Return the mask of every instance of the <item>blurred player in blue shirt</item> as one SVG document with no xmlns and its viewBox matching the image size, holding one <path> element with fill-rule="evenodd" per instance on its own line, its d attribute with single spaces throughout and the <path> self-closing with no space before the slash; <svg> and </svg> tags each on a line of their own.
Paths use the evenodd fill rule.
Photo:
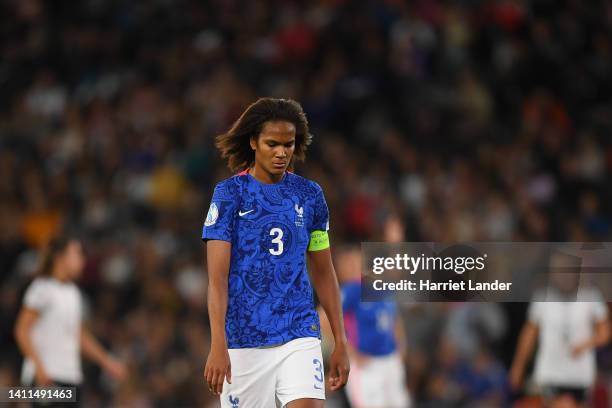
<svg viewBox="0 0 612 408">
<path fill-rule="evenodd" d="M 209 282 L 208 303 L 212 340 L 204 374 L 210 390 L 220 396 L 222 407 L 269 407 L 277 404 L 294 408 L 323 406 L 325 386 L 320 341 L 320 322 L 313 303 L 313 286 L 331 323 L 336 346 L 330 362 L 330 390 L 341 388 L 347 381 L 349 368 L 338 285 L 331 259 L 328 234 L 329 214 L 322 190 L 319 185 L 291 172 L 295 160 L 304 160 L 306 147 L 311 140 L 305 115 L 297 101 L 281 99 L 262 98 L 248 107 L 228 132 L 217 138 L 217 144 L 232 171 L 242 169 L 238 174 L 216 185 L 201 236 L 206 243 Z M 312 266 L 312 286 L 306 269 L 306 254 Z"/>
<path fill-rule="evenodd" d="M 348 338 L 352 371 L 347 386 L 347 395 L 353 408 L 405 408 L 411 405 L 410 399 L 406 386 L 404 365 L 402 355 L 405 345 L 402 326 L 395 301 L 360 302 L 361 290 L 361 252 L 356 248 L 347 250 L 341 254 L 338 260 L 338 268 L 341 280 L 342 304 Z M 392 242 L 401 242 L 403 237 L 402 224 L 396 217 L 390 217 L 385 224 L 385 240 Z"/>
</svg>

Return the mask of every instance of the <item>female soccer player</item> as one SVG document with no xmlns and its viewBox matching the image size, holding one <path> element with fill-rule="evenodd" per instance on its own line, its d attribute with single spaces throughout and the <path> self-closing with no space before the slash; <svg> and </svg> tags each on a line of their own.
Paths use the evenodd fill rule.
<svg viewBox="0 0 612 408">
<path fill-rule="evenodd" d="M 84 256 L 81 244 L 78 240 L 62 237 L 51 240 L 44 258 L 40 274 L 30 285 L 25 294 L 23 306 L 19 314 L 15 330 L 16 341 L 25 358 L 22 373 L 22 384 L 27 385 L 34 383 L 39 386 L 64 386 L 77 387 L 83 381 L 80 352 L 107 370 L 109 374 L 118 379 L 125 378 L 127 371 L 125 366 L 105 351 L 82 323 L 82 312 L 81 295 L 74 281 L 80 274 L 84 265 Z M 80 399 L 77 394 L 77 404 Z"/>
<path fill-rule="evenodd" d="M 232 171 L 247 169 L 216 185 L 201 237 L 206 243 L 209 280 L 208 303 L 212 340 L 204 374 L 210 390 L 220 396 L 222 407 L 274 407 L 277 399 L 282 406 L 294 408 L 323 406 L 325 386 L 320 343 L 320 323 L 314 307 L 312 289 L 306 268 L 306 254 L 312 266 L 312 284 L 330 321 L 336 345 L 330 359 L 329 384 L 331 391 L 346 385 L 349 368 L 337 278 L 332 264 L 328 239 L 329 217 L 322 190 L 316 183 L 292 173 L 294 160 L 304 160 L 307 145 L 312 141 L 306 118 L 301 106 L 294 100 L 263 98 L 249 106 L 227 133 L 218 137 L 217 144 Z"/>
<path fill-rule="evenodd" d="M 347 248 L 337 260 L 341 282 L 342 304 L 349 343 L 349 357 L 353 368 L 351 377 L 347 384 L 347 396 L 353 408 L 408 408 L 412 405 L 410 395 L 407 389 L 405 371 L 402 355 L 406 347 L 404 328 L 394 300 L 360 303 L 361 287 L 361 254 L 359 248 Z M 384 224 L 384 241 L 397 244 L 404 241 L 404 224 L 398 216 L 392 215 L 387 218 Z"/>
<path fill-rule="evenodd" d="M 519 390 L 523 380 L 525 369 L 537 344 L 538 346 L 534 370 L 534 379 L 536 384 L 541 387 L 546 406 L 552 408 L 579 408 L 587 406 L 590 391 L 596 380 L 596 363 L 595 348 L 607 345 L 612 337 L 607 306 L 597 288 L 579 285 L 580 269 L 569 273 L 567 255 L 556 254 L 551 257 L 551 267 L 553 271 L 562 270 L 566 273 L 551 273 L 551 286 L 544 291 L 535 295 L 536 300 L 530 304 L 527 320 L 520 335 L 510 374 L 510 383 L 514 390 Z"/>
</svg>

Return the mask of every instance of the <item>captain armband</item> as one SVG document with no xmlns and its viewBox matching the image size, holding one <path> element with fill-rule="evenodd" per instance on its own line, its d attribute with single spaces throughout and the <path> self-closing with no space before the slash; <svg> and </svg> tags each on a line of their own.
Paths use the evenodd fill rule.
<svg viewBox="0 0 612 408">
<path fill-rule="evenodd" d="M 329 238 L 327 231 L 316 230 L 311 233 L 310 238 L 309 246 L 308 247 L 308 251 L 318 251 L 326 249 L 330 247 Z"/>
</svg>

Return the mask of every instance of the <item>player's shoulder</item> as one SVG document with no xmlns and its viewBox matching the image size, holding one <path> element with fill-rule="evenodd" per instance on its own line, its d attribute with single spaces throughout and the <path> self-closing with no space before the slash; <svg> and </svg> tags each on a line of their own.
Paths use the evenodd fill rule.
<svg viewBox="0 0 612 408">
<path fill-rule="evenodd" d="M 43 296 L 52 292 L 56 286 L 55 281 L 49 277 L 45 276 L 37 276 L 31 281 L 27 287 L 25 294 L 28 296 L 38 297 Z"/>
<path fill-rule="evenodd" d="M 593 286 L 587 286 L 585 287 L 581 287 L 578 292 L 577 297 L 577 301 L 588 302 L 594 302 L 592 303 L 600 302 L 604 302 L 604 298 L 601 291 L 597 287 Z"/>
<path fill-rule="evenodd" d="M 243 176 L 240 172 L 239 174 L 231 175 L 233 176 L 223 179 L 216 183 L 215 187 L 218 188 L 225 188 L 242 182 Z"/>
<path fill-rule="evenodd" d="M 53 285 L 54 281 L 54 280 L 49 277 L 45 276 L 38 276 L 33 279 L 29 285 L 29 287 L 48 287 Z"/>
<path fill-rule="evenodd" d="M 287 174 L 287 182 L 293 187 L 310 195 L 316 195 L 323 190 L 317 182 L 291 172 L 287 173 Z"/>
<path fill-rule="evenodd" d="M 215 195 L 219 198 L 226 198 L 228 199 L 236 197 L 242 185 L 246 182 L 245 177 L 241 174 L 237 174 L 230 177 L 220 181 L 216 184 L 214 189 Z"/>
</svg>

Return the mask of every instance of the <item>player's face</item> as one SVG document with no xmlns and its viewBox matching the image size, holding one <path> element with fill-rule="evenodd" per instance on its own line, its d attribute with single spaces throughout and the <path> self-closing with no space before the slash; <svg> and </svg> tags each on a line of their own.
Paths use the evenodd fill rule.
<svg viewBox="0 0 612 408">
<path fill-rule="evenodd" d="M 580 264 L 578 259 L 573 259 L 572 257 L 556 254 L 551 257 L 550 265 L 551 281 L 561 292 L 569 294 L 575 294 L 578 289 L 580 282 Z"/>
<path fill-rule="evenodd" d="M 270 121 L 265 123 L 258 138 L 252 138 L 250 142 L 251 146 L 255 151 L 255 165 L 257 173 L 261 172 L 272 180 L 277 180 L 281 178 L 291 162 L 295 147 L 295 139 L 296 129 L 294 123 L 283 121 Z"/>
<path fill-rule="evenodd" d="M 82 247 L 81 243 L 77 241 L 71 241 L 67 246 L 62 256 L 63 268 L 61 268 L 65 271 L 66 279 L 73 280 L 79 277 L 85 264 L 85 258 Z"/>
<path fill-rule="evenodd" d="M 404 241 L 404 233 L 403 226 L 401 220 L 397 217 L 393 216 L 386 220 L 384 227 L 384 238 L 386 242 L 395 243 L 399 243 Z"/>
</svg>

